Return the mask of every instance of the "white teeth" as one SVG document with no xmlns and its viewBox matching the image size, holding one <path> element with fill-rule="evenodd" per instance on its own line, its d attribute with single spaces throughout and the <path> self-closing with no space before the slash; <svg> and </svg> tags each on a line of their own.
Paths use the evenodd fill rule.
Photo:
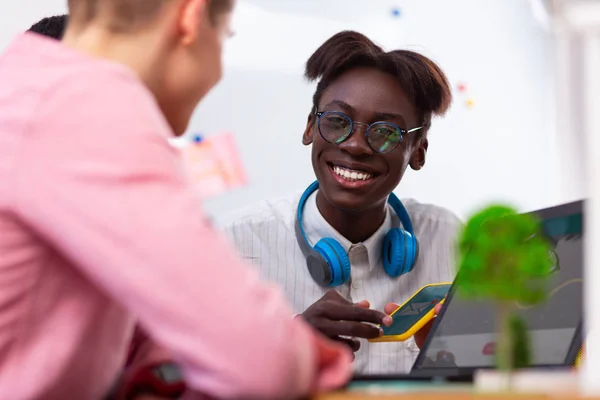
<svg viewBox="0 0 600 400">
<path fill-rule="evenodd" d="M 338 166 L 334 166 L 333 169 L 335 173 L 339 176 L 344 178 L 349 181 L 362 180 L 368 180 L 372 178 L 372 175 L 368 173 L 360 171 L 352 170 L 344 168 Z"/>
</svg>

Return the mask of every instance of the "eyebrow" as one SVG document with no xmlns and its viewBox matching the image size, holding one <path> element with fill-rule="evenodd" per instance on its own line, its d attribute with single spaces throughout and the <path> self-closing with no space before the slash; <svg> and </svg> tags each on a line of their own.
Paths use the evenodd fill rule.
<svg viewBox="0 0 600 400">
<path fill-rule="evenodd" d="M 385 112 L 376 112 L 375 115 L 377 120 L 381 121 L 388 120 L 399 120 L 404 123 L 406 122 L 404 118 L 401 114 Z M 335 106 L 339 107 L 346 112 L 351 113 L 356 113 L 356 109 L 347 103 L 341 100 L 334 99 L 326 104 L 324 108 Z"/>
<path fill-rule="evenodd" d="M 337 106 L 344 110 L 344 111 L 351 112 L 355 112 L 355 108 L 343 101 L 339 100 L 333 100 L 329 102 L 323 107 L 327 108 L 333 106 Z"/>
</svg>

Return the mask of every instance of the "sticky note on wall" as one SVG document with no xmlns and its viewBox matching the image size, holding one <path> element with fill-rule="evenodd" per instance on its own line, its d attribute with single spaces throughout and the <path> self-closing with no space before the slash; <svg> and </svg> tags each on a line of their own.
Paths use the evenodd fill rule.
<svg viewBox="0 0 600 400">
<path fill-rule="evenodd" d="M 237 147 L 234 136 L 228 132 L 212 135 L 202 140 L 189 142 L 182 147 L 182 154 L 185 167 L 199 195 L 203 198 L 214 197 L 236 188 L 243 186 L 247 183 L 247 176 L 241 160 L 241 156 Z"/>
</svg>

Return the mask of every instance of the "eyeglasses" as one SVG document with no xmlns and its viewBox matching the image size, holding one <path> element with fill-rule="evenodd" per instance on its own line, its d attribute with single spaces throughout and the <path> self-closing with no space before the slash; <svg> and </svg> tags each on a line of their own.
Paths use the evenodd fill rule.
<svg viewBox="0 0 600 400">
<path fill-rule="evenodd" d="M 370 147 L 375 151 L 379 153 L 388 153 L 394 150 L 402 140 L 403 135 L 422 129 L 422 126 L 408 130 L 401 128 L 395 124 L 388 122 L 376 122 L 370 125 L 363 123 L 354 121 L 347 115 L 341 112 L 333 111 L 327 111 L 325 112 L 316 112 L 318 127 L 320 133 L 324 140 L 330 143 L 340 144 L 349 138 L 353 133 L 356 125 L 361 125 L 366 127 L 366 137 Z"/>
</svg>

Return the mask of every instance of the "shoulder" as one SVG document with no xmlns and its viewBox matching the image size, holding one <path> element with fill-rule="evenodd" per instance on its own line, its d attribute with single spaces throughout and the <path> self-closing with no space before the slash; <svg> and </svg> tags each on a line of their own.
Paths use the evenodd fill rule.
<svg viewBox="0 0 600 400">
<path fill-rule="evenodd" d="M 68 65 L 61 74 L 55 73 L 54 84 L 48 87 L 38 108 L 40 120 L 51 125 L 64 125 L 77 126 L 76 134 L 81 136 L 81 131 L 102 131 L 102 137 L 96 137 L 96 140 L 115 138 L 126 141 L 129 137 L 154 135 L 158 132 L 163 136 L 171 136 L 171 131 L 153 95 L 132 71 L 118 64 L 102 61 L 79 60 Z"/>
<path fill-rule="evenodd" d="M 445 208 L 433 204 L 421 203 L 414 199 L 402 199 L 402 202 L 408 213 L 416 230 L 437 231 L 442 230 L 456 233 L 461 228 L 463 224 L 456 214 Z"/>
<path fill-rule="evenodd" d="M 23 141 L 20 162 L 31 164 L 30 160 L 42 158 L 45 162 L 26 172 L 31 176 L 37 175 L 38 180 L 52 171 L 68 179 L 78 174 L 87 178 L 78 180 L 79 184 L 100 184 L 99 179 L 112 179 L 115 185 L 127 186 L 133 183 L 141 185 L 159 182 L 183 184 L 183 178 L 178 151 L 167 142 L 174 135 L 154 98 L 133 72 L 117 65 L 102 63 L 76 61 L 68 65 L 68 69 L 52 87 L 45 85 L 46 89 L 28 122 L 28 132 Z"/>
</svg>

